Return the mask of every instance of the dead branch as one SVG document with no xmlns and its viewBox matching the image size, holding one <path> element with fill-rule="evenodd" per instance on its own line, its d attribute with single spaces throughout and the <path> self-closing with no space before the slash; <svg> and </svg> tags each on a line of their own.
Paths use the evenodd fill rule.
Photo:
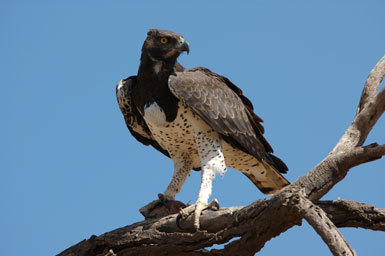
<svg viewBox="0 0 385 256">
<path fill-rule="evenodd" d="M 150 252 L 156 253 L 164 249 L 182 253 L 190 253 L 182 250 L 188 248 L 203 248 L 213 244 L 227 241 L 232 238 L 241 236 L 247 233 L 250 229 L 249 225 L 255 225 L 255 223 L 260 223 L 254 229 L 265 228 L 271 223 L 268 219 L 266 225 L 262 225 L 262 212 L 265 212 L 265 216 L 270 214 L 272 210 L 268 210 L 268 200 L 260 200 L 248 206 L 244 207 L 237 207 L 223 208 L 218 211 L 205 211 L 201 218 L 202 228 L 208 230 L 204 232 L 201 231 L 196 233 L 182 232 L 176 225 L 176 215 L 168 216 L 158 220 L 146 221 L 137 223 L 121 228 L 109 232 L 97 237 L 93 236 L 87 240 L 85 240 L 61 253 L 60 256 L 106 255 L 111 248 L 118 255 L 151 255 Z M 339 200 L 335 201 L 321 201 L 316 204 L 322 208 L 337 227 L 358 227 L 368 229 L 385 231 L 385 209 L 379 209 L 367 204 L 346 200 Z M 216 250 L 217 251 L 205 252 L 209 255 L 226 255 L 224 251 Z M 196 255 L 205 255 L 191 251 Z M 301 224 L 298 222 L 291 225 Z M 192 219 L 188 219 L 192 223 Z"/>
<path fill-rule="evenodd" d="M 376 208 L 372 205 L 357 202 L 349 200 L 338 200 L 334 201 L 321 201 L 316 204 L 323 209 L 328 215 L 328 216 L 337 227 L 351 227 L 368 229 L 372 230 L 385 231 L 385 209 Z"/>
<path fill-rule="evenodd" d="M 117 255 L 121 256 L 134 255 L 253 255 L 263 247 L 267 241 L 295 225 L 300 225 L 303 217 L 318 231 L 335 255 L 342 251 L 350 252 L 353 256 L 354 252 L 332 224 L 330 220 L 338 227 L 347 227 L 352 226 L 384 231 L 385 223 L 384 210 L 363 204 L 347 201 L 320 202 L 320 209 L 312 205 L 324 196 L 334 185 L 344 178 L 352 167 L 381 158 L 385 153 L 385 145 L 372 144 L 367 146 L 362 146 L 372 128 L 385 110 L 385 87 L 378 92 L 381 82 L 385 75 L 385 55 L 371 71 L 364 88 L 355 118 L 330 154 L 310 171 L 293 183 L 274 195 L 269 199 L 259 200 L 246 207 L 233 207 L 220 210 L 216 212 L 206 211 L 201 218 L 201 228 L 205 231 L 180 230 L 176 225 L 176 216 L 172 215 L 161 219 L 136 223 L 83 241 L 59 254 L 60 256 L 85 255 L 108 255 L 110 248 Z M 207 251 L 203 249 L 214 244 L 224 244 L 233 238 L 240 238 L 225 246 L 224 249 Z M 185 225 L 192 227 L 192 221 L 190 217 Z M 330 227 L 325 230 L 325 225 Z"/>
<path fill-rule="evenodd" d="M 384 55 L 372 70 L 369 75 L 364 86 L 359 104 L 357 110 L 356 115 L 360 113 L 362 109 L 366 106 L 367 103 L 373 101 L 374 98 L 377 94 L 381 83 L 385 76 L 385 57 Z"/>
<path fill-rule="evenodd" d="M 355 147 L 363 145 L 369 133 L 379 118 L 385 110 L 385 87 L 378 93 L 380 85 L 385 75 L 385 56 L 383 56 L 370 73 L 364 87 L 354 120 L 353 121 L 332 151 L 331 154 L 336 154 Z"/>
<path fill-rule="evenodd" d="M 295 206 L 304 218 L 315 230 L 319 234 L 323 240 L 328 246 L 333 255 L 352 255 L 350 256 L 356 255 L 355 251 L 353 250 L 333 223 L 327 216 L 325 212 L 319 207 L 314 204 L 303 195 L 299 194 L 299 199 Z"/>
<path fill-rule="evenodd" d="M 385 145 L 378 146 L 375 143 L 364 147 L 357 147 L 347 152 L 329 156 L 307 173 L 292 184 L 291 186 L 295 186 L 299 188 L 304 188 L 307 196 L 312 202 L 315 202 L 322 198 L 332 187 L 345 177 L 350 169 L 361 164 L 381 158 L 385 153 Z"/>
</svg>

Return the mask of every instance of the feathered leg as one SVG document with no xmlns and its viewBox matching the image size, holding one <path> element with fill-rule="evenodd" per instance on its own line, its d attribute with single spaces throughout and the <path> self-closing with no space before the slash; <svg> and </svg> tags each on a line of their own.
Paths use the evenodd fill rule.
<svg viewBox="0 0 385 256">
<path fill-rule="evenodd" d="M 192 162 L 187 153 L 177 157 L 171 152 L 174 162 L 174 173 L 172 178 L 166 190 L 163 195 L 164 200 L 158 200 L 160 199 L 155 200 L 144 206 L 139 210 L 141 214 L 147 218 L 152 217 L 151 213 L 154 208 L 161 204 L 166 204 L 169 200 L 174 200 L 176 193 L 180 192 L 181 188 L 185 182 L 186 179 L 191 170 L 192 166 Z"/>
<path fill-rule="evenodd" d="M 198 146 L 198 151 L 201 163 L 202 173 L 202 179 L 199 193 L 198 198 L 196 203 L 188 207 L 181 210 L 180 215 L 181 219 L 185 219 L 189 215 L 194 212 L 194 226 L 197 231 L 200 227 L 199 218 L 203 210 L 213 206 L 219 207 L 216 198 L 208 204 L 208 200 L 211 194 L 212 190 L 212 181 L 217 173 L 224 174 L 226 171 L 226 167 L 223 154 L 221 150 L 221 145 L 217 133 L 212 130 L 210 130 L 204 133 L 202 132 L 198 132 L 195 138 Z"/>
<path fill-rule="evenodd" d="M 189 153 L 185 153 L 180 156 L 176 157 L 171 153 L 173 161 L 174 161 L 174 173 L 172 179 L 165 192 L 164 193 L 165 198 L 168 200 L 172 200 L 174 199 L 176 194 L 179 193 L 186 180 L 186 179 L 190 172 L 192 168 L 192 162 L 188 154 Z"/>
</svg>

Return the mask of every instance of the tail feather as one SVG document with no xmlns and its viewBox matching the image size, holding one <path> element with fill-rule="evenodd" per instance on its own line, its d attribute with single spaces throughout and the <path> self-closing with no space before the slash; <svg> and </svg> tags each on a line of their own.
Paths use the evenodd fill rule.
<svg viewBox="0 0 385 256">
<path fill-rule="evenodd" d="M 265 161 L 261 161 L 263 162 L 257 168 L 242 170 L 240 171 L 249 178 L 258 188 L 262 193 L 267 194 L 273 194 L 277 192 L 291 183 L 285 179 L 277 170 Z"/>
<path fill-rule="evenodd" d="M 282 175 L 281 173 L 287 173 L 288 168 L 283 161 L 271 154 L 267 153 L 264 155 L 264 159 L 261 160 L 239 149 L 235 148 L 231 145 L 226 142 L 222 144 L 226 165 L 237 170 L 242 172 L 246 176 L 265 194 L 271 194 L 275 193 L 290 184 Z"/>
<path fill-rule="evenodd" d="M 268 155 L 270 158 L 272 162 L 272 166 L 276 168 L 275 169 L 281 173 L 287 173 L 288 169 L 287 165 L 279 158 L 270 153 Z"/>
</svg>

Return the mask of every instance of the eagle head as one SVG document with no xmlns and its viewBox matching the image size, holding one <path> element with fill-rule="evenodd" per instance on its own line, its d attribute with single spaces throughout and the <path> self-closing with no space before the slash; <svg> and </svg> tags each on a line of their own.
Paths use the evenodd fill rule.
<svg viewBox="0 0 385 256">
<path fill-rule="evenodd" d="M 176 60 L 183 51 L 189 52 L 189 44 L 184 38 L 184 37 L 178 34 L 171 31 L 165 30 L 152 29 L 147 33 L 147 37 L 143 45 L 142 54 L 146 55 L 155 61 L 175 62 Z"/>
</svg>

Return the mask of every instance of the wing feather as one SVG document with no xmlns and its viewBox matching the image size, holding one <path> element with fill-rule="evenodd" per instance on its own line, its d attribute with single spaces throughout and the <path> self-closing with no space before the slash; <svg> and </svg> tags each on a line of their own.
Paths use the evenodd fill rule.
<svg viewBox="0 0 385 256">
<path fill-rule="evenodd" d="M 191 108 L 205 121 L 219 133 L 232 138 L 251 154 L 260 160 L 265 159 L 267 154 L 272 151 L 270 146 L 265 139 L 261 140 L 263 130 L 255 124 L 262 120 L 254 117 L 252 110 L 253 106 L 249 100 L 243 96 L 242 91 L 227 79 L 204 68 L 196 68 L 192 69 L 187 69 L 183 72 L 177 72 L 169 77 L 169 87 L 173 94 Z"/>
</svg>

